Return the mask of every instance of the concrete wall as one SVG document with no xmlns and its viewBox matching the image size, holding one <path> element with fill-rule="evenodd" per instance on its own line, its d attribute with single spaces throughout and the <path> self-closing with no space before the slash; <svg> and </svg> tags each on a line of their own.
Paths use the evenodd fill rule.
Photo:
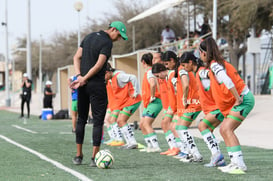
<svg viewBox="0 0 273 181">
<path fill-rule="evenodd" d="M 58 75 L 58 90 L 60 106 L 60 109 L 68 109 L 70 112 L 71 106 L 71 91 L 69 87 L 68 86 L 68 81 L 69 77 L 73 76 L 74 74 L 74 69 L 73 65 L 69 65 L 64 67 L 58 68 L 57 77 Z"/>
</svg>

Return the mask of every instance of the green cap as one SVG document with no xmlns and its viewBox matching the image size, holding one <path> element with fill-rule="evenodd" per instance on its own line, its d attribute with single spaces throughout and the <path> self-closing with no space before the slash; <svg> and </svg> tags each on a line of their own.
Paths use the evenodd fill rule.
<svg viewBox="0 0 273 181">
<path fill-rule="evenodd" d="M 124 40 L 128 40 L 128 38 L 126 34 L 126 30 L 127 31 L 125 26 L 124 23 L 123 23 L 120 21 L 115 21 L 111 23 L 110 26 L 110 27 L 114 27 L 119 31 L 121 35 Z"/>
</svg>

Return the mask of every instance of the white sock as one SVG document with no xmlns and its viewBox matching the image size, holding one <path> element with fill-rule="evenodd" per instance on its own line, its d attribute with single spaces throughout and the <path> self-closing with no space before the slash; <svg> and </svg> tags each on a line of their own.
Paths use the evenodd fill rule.
<svg viewBox="0 0 273 181">
<path fill-rule="evenodd" d="M 130 125 L 127 124 L 125 125 L 121 128 L 120 128 L 123 135 L 125 139 L 128 144 L 137 144 L 136 139 L 135 141 L 134 133 Z"/>
<path fill-rule="evenodd" d="M 144 139 L 146 144 L 148 148 L 152 148 L 152 145 L 149 137 L 145 137 L 147 136 L 145 134 Z"/>
<path fill-rule="evenodd" d="M 191 154 L 200 154 L 198 149 L 195 143 L 193 138 L 189 132 L 188 130 L 178 130 L 178 132 L 180 139 L 186 142 L 187 147 Z"/>
<path fill-rule="evenodd" d="M 214 140 L 214 135 L 207 129 L 201 132 L 201 133 L 203 137 L 204 142 L 208 145 L 207 146 L 211 152 L 212 155 L 216 154 L 220 151 L 219 146 L 215 139 Z"/>
<path fill-rule="evenodd" d="M 242 151 L 236 151 L 238 152 L 233 152 L 233 156 L 235 163 L 239 164 L 237 165 L 240 166 L 245 167 L 246 166 L 244 162 L 243 157 Z"/>
<path fill-rule="evenodd" d="M 179 138 L 175 138 L 176 144 L 178 148 L 179 148 L 181 152 L 188 154 L 187 147 L 186 143 Z"/>
<path fill-rule="evenodd" d="M 116 122 L 112 124 L 112 128 L 114 133 L 115 133 L 115 140 L 118 141 L 123 141 L 121 132 L 119 128 L 117 123 Z"/>
<path fill-rule="evenodd" d="M 172 130 L 168 130 L 165 134 L 165 138 L 170 148 L 171 149 L 175 147 L 177 147 L 175 140 L 175 138 L 172 132 L 170 131 Z"/>
<path fill-rule="evenodd" d="M 113 131 L 111 126 L 110 125 L 107 129 L 107 132 L 110 138 L 110 139 L 114 139 L 114 136 Z"/>
<path fill-rule="evenodd" d="M 153 148 L 159 148 L 158 140 L 157 137 L 156 133 L 153 133 L 152 135 L 148 137 L 151 142 Z"/>
</svg>

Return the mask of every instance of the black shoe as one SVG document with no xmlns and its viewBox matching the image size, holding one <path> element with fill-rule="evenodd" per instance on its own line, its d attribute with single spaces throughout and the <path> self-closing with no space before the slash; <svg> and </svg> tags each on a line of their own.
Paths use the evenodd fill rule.
<svg viewBox="0 0 273 181">
<path fill-rule="evenodd" d="M 95 163 L 94 159 L 91 159 L 91 162 L 89 166 L 92 167 L 97 167 L 96 163 Z"/>
<path fill-rule="evenodd" d="M 77 156 L 72 159 L 73 164 L 77 165 L 81 165 L 83 157 L 84 156 Z"/>
<path fill-rule="evenodd" d="M 22 115 L 20 115 L 19 118 L 24 118 L 24 116 Z"/>
</svg>

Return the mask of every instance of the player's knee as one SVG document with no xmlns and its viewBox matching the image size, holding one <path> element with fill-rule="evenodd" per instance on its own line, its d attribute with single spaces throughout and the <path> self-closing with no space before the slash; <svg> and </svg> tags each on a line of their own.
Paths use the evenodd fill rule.
<svg viewBox="0 0 273 181">
<path fill-rule="evenodd" d="M 177 131 L 175 129 L 175 125 L 171 125 L 170 128 L 170 129 L 172 132 Z"/>
<path fill-rule="evenodd" d="M 198 125 L 199 132 L 200 131 L 202 131 L 208 128 L 208 127 L 202 120 Z"/>
<path fill-rule="evenodd" d="M 121 127 L 124 125 L 124 121 L 123 121 L 119 119 L 117 121 L 118 126 Z"/>
<path fill-rule="evenodd" d="M 223 137 L 227 135 L 229 130 L 228 129 L 224 124 L 220 126 L 220 130 L 219 131 L 220 133 Z"/>
<path fill-rule="evenodd" d="M 143 129 L 143 123 L 144 122 L 140 121 L 139 126 L 140 129 Z"/>
</svg>

